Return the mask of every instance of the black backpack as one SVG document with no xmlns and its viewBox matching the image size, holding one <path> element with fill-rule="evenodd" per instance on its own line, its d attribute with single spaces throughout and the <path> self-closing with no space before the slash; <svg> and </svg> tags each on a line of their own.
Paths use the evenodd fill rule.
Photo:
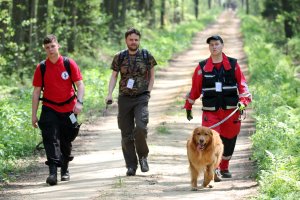
<svg viewBox="0 0 300 200">
<path fill-rule="evenodd" d="M 40 96 L 39 100 L 52 104 L 59 106 L 62 106 L 71 102 L 76 96 L 76 94 L 75 94 L 67 100 L 63 102 L 59 102 L 59 103 L 52 101 L 43 97 L 41 98 Z M 76 93 L 77 90 L 75 85 L 71 78 L 71 73 L 70 62 L 68 58 L 68 57 L 63 56 L 63 60 L 64 66 L 72 82 L 73 87 Z M 46 70 L 46 63 L 44 59 L 41 63 L 40 61 L 40 67 L 42 79 L 42 85 L 41 90 L 44 91 L 44 77 Z"/>
</svg>

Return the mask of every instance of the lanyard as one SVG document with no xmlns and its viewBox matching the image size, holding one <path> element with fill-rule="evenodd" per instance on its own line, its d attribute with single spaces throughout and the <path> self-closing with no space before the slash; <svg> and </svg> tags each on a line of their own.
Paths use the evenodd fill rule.
<svg viewBox="0 0 300 200">
<path fill-rule="evenodd" d="M 219 70 L 216 68 L 213 69 L 215 70 L 217 77 L 217 81 L 222 82 L 221 78 L 223 75 L 223 81 L 224 81 L 224 78 L 223 73 L 224 75 L 224 68 L 222 65 L 221 68 Z"/>
</svg>

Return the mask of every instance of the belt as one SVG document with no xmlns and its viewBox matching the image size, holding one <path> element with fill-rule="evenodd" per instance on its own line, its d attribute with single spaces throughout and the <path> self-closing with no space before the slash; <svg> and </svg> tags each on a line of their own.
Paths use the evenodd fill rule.
<svg viewBox="0 0 300 200">
<path fill-rule="evenodd" d="M 133 95 L 128 94 L 130 95 L 126 94 L 121 94 L 118 96 L 127 97 L 134 98 L 139 97 L 143 95 L 147 95 L 151 93 L 148 91 L 147 91 L 137 94 L 131 94 Z"/>
</svg>

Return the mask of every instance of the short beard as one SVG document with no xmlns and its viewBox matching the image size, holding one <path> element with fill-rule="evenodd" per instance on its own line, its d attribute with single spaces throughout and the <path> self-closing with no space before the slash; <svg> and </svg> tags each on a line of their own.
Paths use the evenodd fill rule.
<svg viewBox="0 0 300 200">
<path fill-rule="evenodd" d="M 128 46 L 126 47 L 131 51 L 136 51 L 139 47 L 138 45 L 136 48 L 132 48 Z"/>
</svg>

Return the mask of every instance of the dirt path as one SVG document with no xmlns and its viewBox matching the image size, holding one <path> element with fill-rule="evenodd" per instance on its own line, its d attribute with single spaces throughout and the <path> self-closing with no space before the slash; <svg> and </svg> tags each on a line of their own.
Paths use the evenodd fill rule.
<svg viewBox="0 0 300 200">
<path fill-rule="evenodd" d="M 166 199 L 180 200 L 185 199 L 246 199 L 256 194 L 257 190 L 257 184 L 252 176 L 254 169 L 254 165 L 249 159 L 251 152 L 251 144 L 248 137 L 254 130 L 253 121 L 249 118 L 243 122 L 241 134 L 238 138 L 236 149 L 231 162 L 231 170 L 233 174 L 233 178 L 214 184 L 214 188 L 194 192 L 190 191 L 190 182 L 185 144 L 187 139 L 195 127 L 201 125 L 199 100 L 194 108 L 194 119 L 190 122 L 185 119 L 185 111 L 180 109 L 183 103 L 182 96 L 190 87 L 192 73 L 198 61 L 206 58 L 209 54 L 207 45 L 205 41 L 207 37 L 213 34 L 221 34 L 225 44 L 225 53 L 239 59 L 239 63 L 247 74 L 245 54 L 242 49 L 242 39 L 239 31 L 239 21 L 232 12 L 226 12 L 221 15 L 216 24 L 210 26 L 195 37 L 191 48 L 174 58 L 170 63 L 170 67 L 157 73 L 155 85 L 149 105 L 150 113 L 149 135 L 148 140 L 150 150 L 149 161 L 150 171 L 142 174 L 138 168 L 136 177 L 125 177 L 126 171 L 120 144 L 120 133 L 117 128 L 116 113 L 116 103 L 110 108 L 108 116 L 100 118 L 99 122 L 83 127 L 80 138 L 76 139 L 74 150 L 75 158 L 70 167 L 71 175 L 71 181 L 62 183 L 52 187 L 46 185 L 47 170 L 43 167 L 30 175 L 32 177 L 10 184 L 1 195 L 0 199 L 65 199 L 99 199 L 116 200 L 143 199 L 147 200 Z M 202 177 L 198 180 L 202 182 Z"/>
</svg>

